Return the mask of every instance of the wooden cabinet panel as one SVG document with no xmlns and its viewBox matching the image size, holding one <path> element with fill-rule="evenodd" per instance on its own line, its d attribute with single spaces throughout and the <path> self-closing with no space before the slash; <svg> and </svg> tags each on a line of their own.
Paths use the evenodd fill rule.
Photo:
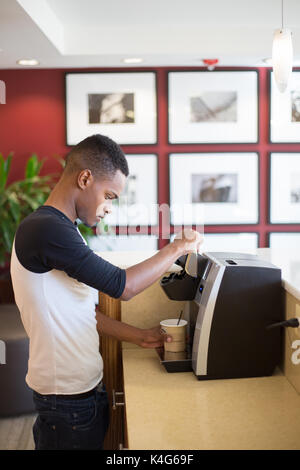
<svg viewBox="0 0 300 470">
<path fill-rule="evenodd" d="M 120 444 L 124 444 L 123 426 L 124 414 L 124 407 L 118 406 L 114 409 L 112 408 L 113 398 L 113 389 L 117 392 L 123 391 L 123 376 L 121 350 L 121 343 L 113 338 L 101 337 L 100 340 L 100 352 L 102 356 L 104 365 L 104 376 L 103 380 L 107 390 L 110 403 L 110 424 L 104 443 L 104 450 L 118 450 Z M 121 320 L 121 301 L 117 299 L 114 299 L 102 293 L 99 293 L 99 310 L 104 314 L 116 320 Z M 124 398 L 117 397 L 117 401 L 124 401 Z"/>
</svg>

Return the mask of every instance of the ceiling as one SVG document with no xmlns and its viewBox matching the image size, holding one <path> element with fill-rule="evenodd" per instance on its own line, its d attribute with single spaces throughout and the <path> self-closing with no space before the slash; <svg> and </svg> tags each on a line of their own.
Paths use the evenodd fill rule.
<svg viewBox="0 0 300 470">
<path fill-rule="evenodd" d="M 281 0 L 100 0 L 0 0 L 0 68 L 20 68 L 16 61 L 23 58 L 34 58 L 40 61 L 38 68 L 108 67 L 127 67 L 134 66 L 122 63 L 124 58 L 139 57 L 144 60 L 139 66 L 202 66 L 202 58 L 219 58 L 219 66 L 263 66 L 262 59 L 271 56 L 273 31 L 281 26 Z M 284 0 L 284 26 L 290 28 L 293 34 L 294 65 L 300 65 L 300 0 Z"/>
</svg>

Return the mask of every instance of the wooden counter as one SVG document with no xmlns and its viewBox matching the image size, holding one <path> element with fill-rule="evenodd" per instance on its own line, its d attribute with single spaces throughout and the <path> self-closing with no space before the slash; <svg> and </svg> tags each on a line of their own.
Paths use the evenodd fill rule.
<svg viewBox="0 0 300 470">
<path fill-rule="evenodd" d="M 123 349 L 123 368 L 127 423 L 127 444 L 130 450 L 145 449 L 176 450 L 193 449 L 300 449 L 300 397 L 286 378 L 278 369 L 272 377 L 237 379 L 198 381 L 193 372 L 177 373 L 168 373 L 160 363 L 156 351 L 140 349 Z"/>
<path fill-rule="evenodd" d="M 114 339 L 106 338 L 101 342 L 101 351 L 104 361 L 104 377 L 112 403 L 114 392 L 118 392 L 118 400 L 126 404 L 126 417 L 120 405 L 111 410 L 112 421 L 106 441 L 106 449 L 118 449 L 125 445 L 131 449 L 279 449 L 300 449 L 300 365 L 291 361 L 293 342 L 300 339 L 299 329 L 287 329 L 285 333 L 285 343 L 280 368 L 274 376 L 261 378 L 198 381 L 192 372 L 168 374 L 160 363 L 156 351 L 143 349 L 128 343 L 122 343 L 122 352 L 119 344 Z M 100 293 L 99 304 L 102 312 L 114 318 L 141 328 L 153 327 L 166 318 L 177 318 L 185 303 L 168 300 L 157 282 L 128 302 L 121 302 Z M 292 257 L 280 255 L 267 249 L 258 249 L 256 254 L 282 268 L 283 272 L 283 286 L 286 291 L 285 318 L 300 317 L 300 289 L 292 274 Z M 155 253 L 108 253 L 98 253 L 110 262 L 125 268 L 142 261 Z M 172 265 L 168 272 L 181 270 L 177 265 Z M 124 390 L 125 396 L 120 395 Z"/>
</svg>

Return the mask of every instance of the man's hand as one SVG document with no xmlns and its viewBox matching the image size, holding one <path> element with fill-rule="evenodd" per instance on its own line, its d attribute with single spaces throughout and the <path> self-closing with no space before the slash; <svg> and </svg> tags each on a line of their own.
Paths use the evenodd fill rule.
<svg viewBox="0 0 300 470">
<path fill-rule="evenodd" d="M 172 341 L 172 336 L 167 334 L 163 333 L 160 326 L 159 326 L 149 329 L 145 329 L 141 330 L 142 332 L 142 336 L 140 341 L 135 343 L 144 348 L 154 348 L 161 347 L 163 346 L 165 341 L 170 342 Z"/>
<path fill-rule="evenodd" d="M 96 310 L 97 330 L 101 336 L 108 336 L 120 341 L 130 342 L 144 348 L 154 348 L 163 346 L 164 341 L 172 341 L 172 336 L 166 334 L 161 330 L 160 326 L 148 329 L 142 329 L 111 318 L 103 314 L 97 309 Z"/>
<path fill-rule="evenodd" d="M 179 245 L 182 252 L 182 256 L 183 255 L 193 252 L 198 252 L 200 248 L 200 246 L 203 242 L 203 236 L 198 232 L 192 229 L 184 229 L 176 234 L 173 243 Z"/>
</svg>

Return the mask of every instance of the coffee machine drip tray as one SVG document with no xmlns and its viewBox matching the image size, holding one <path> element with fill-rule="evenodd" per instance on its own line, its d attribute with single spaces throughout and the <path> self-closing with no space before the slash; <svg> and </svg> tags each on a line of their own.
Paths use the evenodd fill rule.
<svg viewBox="0 0 300 470">
<path fill-rule="evenodd" d="M 165 351 L 163 347 L 155 349 L 159 357 L 161 363 L 165 368 L 167 372 L 188 372 L 192 371 L 192 364 L 191 351 L 189 346 L 187 344 L 186 350 L 181 352 L 173 352 Z"/>
</svg>

